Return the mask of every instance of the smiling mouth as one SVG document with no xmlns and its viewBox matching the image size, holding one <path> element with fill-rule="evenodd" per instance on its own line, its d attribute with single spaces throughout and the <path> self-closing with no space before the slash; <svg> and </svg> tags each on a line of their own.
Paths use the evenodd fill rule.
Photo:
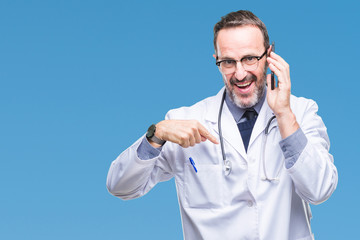
<svg viewBox="0 0 360 240">
<path fill-rule="evenodd" d="M 241 83 L 234 84 L 238 87 L 241 88 L 245 88 L 251 85 L 252 83 L 252 81 L 249 82 Z"/>
</svg>

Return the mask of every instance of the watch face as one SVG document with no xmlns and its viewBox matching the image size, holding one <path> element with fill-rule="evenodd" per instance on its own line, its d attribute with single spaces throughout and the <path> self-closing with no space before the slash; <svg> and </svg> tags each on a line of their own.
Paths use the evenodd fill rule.
<svg viewBox="0 0 360 240">
<path fill-rule="evenodd" d="M 154 135 L 156 128 L 155 124 L 152 124 L 148 129 L 146 136 L 148 138 L 152 138 Z"/>
</svg>

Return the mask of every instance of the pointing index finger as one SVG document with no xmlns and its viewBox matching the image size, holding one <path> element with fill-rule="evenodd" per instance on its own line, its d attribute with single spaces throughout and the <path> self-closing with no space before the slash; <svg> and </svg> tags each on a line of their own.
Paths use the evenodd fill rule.
<svg viewBox="0 0 360 240">
<path fill-rule="evenodd" d="M 216 137 L 213 136 L 205 127 L 200 124 L 199 128 L 199 132 L 201 136 L 207 139 L 213 143 L 215 144 L 219 144 L 219 143 L 216 138 Z"/>
</svg>

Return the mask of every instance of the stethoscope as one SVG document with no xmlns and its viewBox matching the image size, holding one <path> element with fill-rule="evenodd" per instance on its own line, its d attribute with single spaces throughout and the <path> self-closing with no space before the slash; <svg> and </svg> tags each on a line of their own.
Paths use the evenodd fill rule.
<svg viewBox="0 0 360 240">
<path fill-rule="evenodd" d="M 221 124 L 221 119 L 223 106 L 225 101 L 226 91 L 225 89 L 224 91 L 221 102 L 218 117 L 218 127 L 220 142 L 223 161 L 223 167 L 225 175 L 227 176 L 231 173 L 232 169 L 232 164 L 230 160 L 226 159 L 226 157 L 224 147 L 222 131 Z M 266 170 L 265 155 L 265 151 L 266 147 L 267 137 L 269 133 L 271 123 L 276 117 L 274 114 L 268 121 L 265 130 L 265 134 L 263 140 L 263 147 L 262 151 L 264 178 L 263 176 L 262 180 L 271 182 L 280 180 L 279 179 L 280 172 L 281 170 L 281 165 L 279 168 L 277 172 L 276 177 L 272 178 L 269 178 Z"/>
<path fill-rule="evenodd" d="M 226 90 L 224 90 L 224 91 L 221 102 L 218 117 L 218 128 L 221 148 L 224 166 L 224 172 L 227 177 L 230 174 L 232 169 L 232 165 L 231 161 L 226 159 L 223 140 L 221 125 L 221 118 L 223 106 L 224 102 L 225 102 Z M 268 134 L 271 129 L 269 129 L 272 121 L 277 117 L 274 114 L 268 121 L 265 129 L 265 133 L 263 139 L 262 159 L 263 165 L 264 176 L 262 179 L 263 181 L 274 182 L 278 182 L 282 166 L 280 163 L 280 165 L 277 172 L 275 177 L 273 178 L 269 178 L 267 174 L 266 168 L 265 157 L 265 153 L 267 138 Z M 313 240 L 313 236 L 310 223 L 311 215 L 309 204 L 307 203 L 302 199 L 302 202 L 308 228 Z"/>
</svg>

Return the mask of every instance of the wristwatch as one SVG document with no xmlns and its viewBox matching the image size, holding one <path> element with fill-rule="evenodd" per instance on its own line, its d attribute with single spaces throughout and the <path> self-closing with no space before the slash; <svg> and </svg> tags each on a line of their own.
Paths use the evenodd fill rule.
<svg viewBox="0 0 360 240">
<path fill-rule="evenodd" d="M 162 140 L 155 136 L 156 126 L 157 125 L 153 124 L 148 128 L 148 130 L 146 134 L 147 139 L 160 145 L 165 145 L 163 144 L 167 141 Z"/>
</svg>

